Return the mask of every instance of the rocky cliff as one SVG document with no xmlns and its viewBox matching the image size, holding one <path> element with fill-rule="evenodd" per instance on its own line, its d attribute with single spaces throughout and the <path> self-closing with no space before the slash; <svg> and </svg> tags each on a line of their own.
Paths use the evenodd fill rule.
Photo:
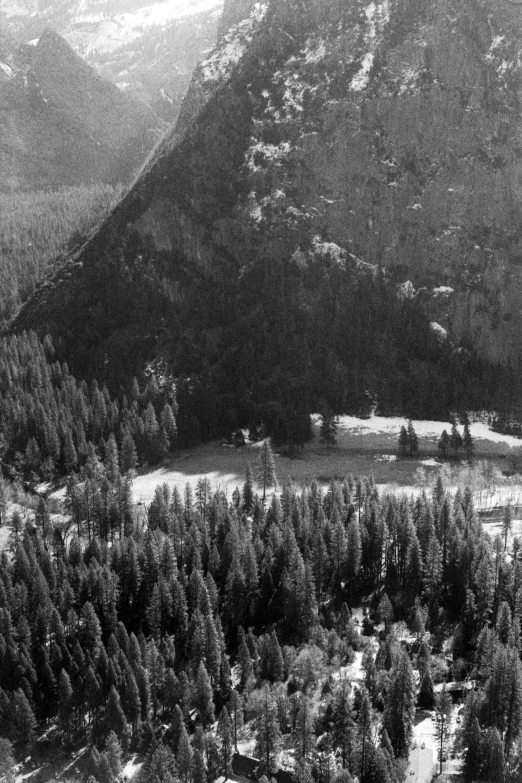
<svg viewBox="0 0 522 783">
<path fill-rule="evenodd" d="M 521 362 L 522 312 L 517 304 L 522 291 L 521 178 L 522 125 L 520 120 L 522 7 L 504 0 L 273 0 L 266 4 L 232 1 L 226 5 L 224 19 L 233 23 L 213 53 L 197 70 L 176 130 L 165 138 L 105 227 L 27 305 L 16 324 L 52 330 L 65 355 L 77 358 L 77 344 L 88 339 L 91 362 L 100 369 L 105 357 L 128 355 L 127 343 L 134 357 L 175 355 L 174 363 L 185 372 L 197 370 L 199 360 L 210 368 L 224 350 L 230 287 L 275 264 L 305 290 L 292 318 L 307 318 L 313 303 L 313 276 L 318 268 L 354 279 L 380 279 L 404 306 L 420 308 L 431 323 L 431 339 L 454 352 L 474 346 L 487 361 Z M 140 330 L 131 310 L 144 302 L 143 285 L 147 285 L 159 315 L 140 313 Z M 131 304 L 128 318 L 112 296 L 114 279 Z M 428 337 L 416 360 L 426 363 L 426 376 L 434 377 Z M 173 351 L 172 344 L 187 341 L 187 329 L 197 347 L 198 358 L 187 359 L 191 346 Z M 214 294 L 202 313 L 200 279 Z M 110 295 L 93 282 L 101 274 Z M 346 363 L 340 346 L 332 362 Z M 347 375 L 333 370 L 340 388 Z M 351 319 L 346 311 L 335 317 Z"/>
</svg>

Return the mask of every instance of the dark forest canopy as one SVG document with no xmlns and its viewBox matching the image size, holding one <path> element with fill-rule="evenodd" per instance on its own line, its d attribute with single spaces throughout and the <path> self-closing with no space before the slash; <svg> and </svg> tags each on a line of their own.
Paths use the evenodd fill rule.
<svg viewBox="0 0 522 783">
<path fill-rule="evenodd" d="M 146 754 L 141 780 L 178 781 L 211 781 L 227 768 L 241 721 L 253 721 L 258 756 L 266 773 L 272 773 L 281 741 L 295 743 L 299 772 L 321 783 L 344 771 L 366 783 L 388 783 L 403 780 L 416 704 L 438 708 L 432 680 L 473 678 L 477 686 L 467 698 L 461 740 L 467 748 L 466 775 L 469 780 L 490 779 L 491 772 L 519 774 L 518 740 L 522 726 L 522 678 L 519 616 L 522 582 L 518 541 L 506 552 L 502 541 L 485 535 L 474 511 L 472 493 L 467 489 L 448 495 L 439 479 L 432 493 L 414 498 L 381 496 L 371 479 L 348 477 L 321 490 L 315 482 L 302 493 L 287 485 L 264 506 L 249 482 L 229 500 L 202 478 L 195 492 L 159 487 L 147 512 L 131 505 L 112 482 L 109 462 L 90 480 L 91 493 L 78 496 L 72 483 L 69 494 L 72 525 L 66 540 L 51 524 L 42 500 L 33 525 L 24 526 L 14 513 L 9 547 L 0 556 L 0 734 L 21 751 L 30 747 L 38 730 L 56 723 L 63 742 L 70 747 L 91 743 L 90 772 L 99 783 L 115 779 L 114 758 L 130 747 Z M 362 649 L 364 680 L 354 688 L 327 675 L 331 664 L 349 664 Z M 405 646 L 394 631 L 394 621 L 404 619 L 417 639 Z M 363 602 L 367 609 L 362 629 L 355 626 L 350 610 Z M 435 662 L 448 638 L 452 643 L 443 674 Z M 103 498 L 117 496 L 106 524 Z"/>
</svg>

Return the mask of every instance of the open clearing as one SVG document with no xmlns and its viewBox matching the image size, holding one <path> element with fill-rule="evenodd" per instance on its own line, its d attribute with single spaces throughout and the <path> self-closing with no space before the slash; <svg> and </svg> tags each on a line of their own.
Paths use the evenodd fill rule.
<svg viewBox="0 0 522 783">
<path fill-rule="evenodd" d="M 401 488 L 408 490 L 422 483 L 417 472 L 422 469 L 426 481 L 431 482 L 443 466 L 456 466 L 459 462 L 438 460 L 437 443 L 443 429 L 450 431 L 451 426 L 448 422 L 428 421 L 413 421 L 419 440 L 419 452 L 415 458 L 398 457 L 398 437 L 401 426 L 407 423 L 405 419 L 397 417 L 375 417 L 364 419 L 348 416 L 340 417 L 337 435 L 337 445 L 329 449 L 319 443 L 317 416 L 313 416 L 314 438 L 296 459 L 275 454 L 276 473 L 280 485 L 290 480 L 299 485 L 309 485 L 314 478 L 327 483 L 332 477 L 341 478 L 350 473 L 354 475 L 374 475 L 375 481 L 388 489 Z M 149 503 L 157 485 L 165 483 L 182 491 L 187 483 L 194 487 L 200 477 L 208 477 L 213 487 L 218 487 L 229 494 L 244 483 L 245 466 L 249 461 L 254 469 L 258 461 L 260 444 L 256 443 L 237 448 L 215 442 L 182 451 L 158 469 L 140 471 L 134 482 L 134 497 L 137 502 Z M 471 424 L 471 434 L 474 439 L 476 460 L 489 459 L 498 470 L 505 468 L 505 457 L 512 448 L 522 446 L 522 440 L 490 431 L 485 424 L 479 422 Z"/>
</svg>

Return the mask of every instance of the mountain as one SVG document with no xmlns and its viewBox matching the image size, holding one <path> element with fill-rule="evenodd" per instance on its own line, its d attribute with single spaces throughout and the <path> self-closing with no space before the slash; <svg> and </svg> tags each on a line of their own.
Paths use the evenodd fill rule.
<svg viewBox="0 0 522 783">
<path fill-rule="evenodd" d="M 177 123 L 97 235 L 40 289 L 19 315 L 14 327 L 50 330 L 60 353 L 81 373 L 96 373 L 114 385 L 152 360 L 166 363 L 182 381 L 205 433 L 212 434 L 214 424 L 243 420 L 267 400 L 284 407 L 317 403 L 322 396 L 340 411 L 377 400 L 382 409 L 446 416 L 449 410 L 497 405 L 520 392 L 521 311 L 520 94 L 522 69 L 516 52 L 522 31 L 522 12 L 516 5 L 500 0 L 388 0 L 377 2 L 318 0 L 273 0 L 265 5 L 236 1 L 225 4 L 224 19 L 233 26 L 223 33 L 218 47 L 197 69 Z"/>
<path fill-rule="evenodd" d="M 120 0 L 116 3 L 108 0 L 84 0 L 65 4 L 56 0 L 47 0 L 37 3 L 31 0 L 0 0 L 0 22 L 3 14 L 6 23 L 21 42 L 26 42 L 39 36 L 48 25 L 58 31 L 77 52 L 104 77 L 111 80 L 128 93 L 149 105 L 157 115 L 170 122 L 175 120 L 197 62 L 214 47 L 223 0 L 147 0 Z"/>
<path fill-rule="evenodd" d="M 62 38 L 51 30 L 46 30 L 34 46 L 16 46 L 4 35 L 0 58 L 0 185 L 2 191 L 43 189 L 68 185 L 101 182 L 110 183 L 127 182 L 157 140 L 163 124 L 146 106 L 122 93 L 117 87 L 101 77 L 77 55 Z"/>
</svg>

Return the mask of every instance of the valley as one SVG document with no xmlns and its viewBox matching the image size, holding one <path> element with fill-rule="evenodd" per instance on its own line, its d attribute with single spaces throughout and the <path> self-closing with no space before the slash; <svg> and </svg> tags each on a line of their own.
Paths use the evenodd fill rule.
<svg viewBox="0 0 522 783">
<path fill-rule="evenodd" d="M 522 324 L 520 306 L 522 6 L 506 0 L 148 0 L 0 0 L 0 783 L 519 783 L 522 778 Z"/>
<path fill-rule="evenodd" d="M 4 14 L 6 23 L 20 42 L 26 43 L 39 37 L 46 28 L 51 28 L 61 35 L 73 49 L 104 77 L 147 105 L 166 122 L 175 122 L 195 66 L 215 45 L 219 20 L 223 4 L 221 0 L 178 0 L 174 2 L 122 2 L 117 4 L 109 2 L 57 3 L 34 4 L 26 1 L 18 3 L 2 0 L 0 4 L 0 20 Z"/>
</svg>

